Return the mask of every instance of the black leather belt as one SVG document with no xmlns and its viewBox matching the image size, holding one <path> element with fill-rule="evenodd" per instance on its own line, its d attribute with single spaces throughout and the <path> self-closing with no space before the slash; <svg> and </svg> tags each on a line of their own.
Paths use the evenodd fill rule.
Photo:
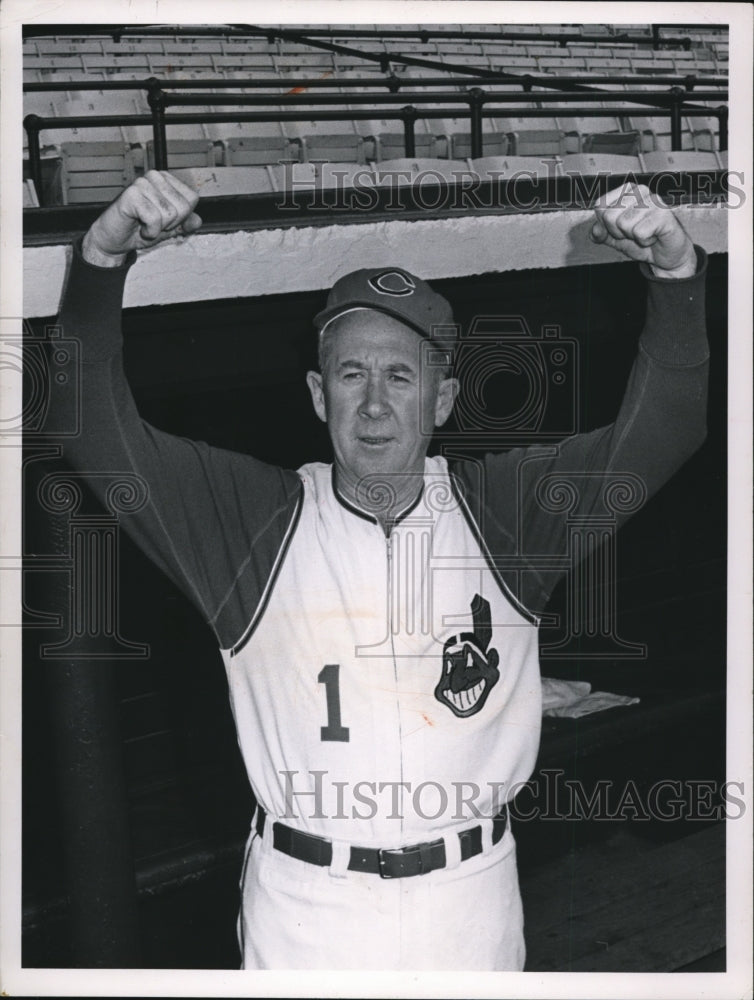
<svg viewBox="0 0 754 1000">
<path fill-rule="evenodd" d="M 424 874 L 446 867 L 446 855 L 444 839 L 438 839 L 430 842 L 394 849 L 380 849 L 350 846 L 349 870 L 377 874 L 384 878 L 400 878 Z M 332 844 L 329 840 L 293 829 L 279 822 L 273 822 L 273 844 L 274 848 L 294 858 L 316 865 L 326 867 L 332 863 Z M 482 827 L 478 825 L 458 833 L 462 862 L 482 852 Z M 499 842 L 505 831 L 508 819 L 507 805 L 493 820 L 492 839 L 493 846 Z M 256 830 L 261 838 L 264 831 L 266 815 L 262 807 L 258 805 L 256 816 Z"/>
</svg>

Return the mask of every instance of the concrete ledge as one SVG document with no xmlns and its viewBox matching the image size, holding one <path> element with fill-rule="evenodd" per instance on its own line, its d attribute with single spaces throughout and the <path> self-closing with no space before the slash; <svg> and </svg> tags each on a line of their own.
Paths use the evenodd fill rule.
<svg viewBox="0 0 754 1000">
<path fill-rule="evenodd" d="M 316 290 L 330 287 L 337 278 L 355 268 L 400 265 L 429 280 L 514 270 L 619 262 L 625 259 L 619 253 L 591 243 L 588 234 L 593 214 L 588 209 L 415 221 L 394 220 L 375 223 L 264 230 L 226 234 L 199 234 L 143 252 L 130 273 L 125 293 L 125 307 L 135 307 Z M 23 251 L 24 317 L 54 316 L 58 309 L 71 247 L 60 246 L 29 247 Z M 712 253 L 727 251 L 728 209 L 723 205 L 681 207 L 676 212 L 694 241 Z"/>
</svg>

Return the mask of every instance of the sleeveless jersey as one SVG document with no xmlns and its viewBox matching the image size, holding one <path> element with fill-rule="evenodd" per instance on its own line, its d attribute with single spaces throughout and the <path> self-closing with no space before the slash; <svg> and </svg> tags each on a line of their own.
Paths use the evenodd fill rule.
<svg viewBox="0 0 754 1000">
<path fill-rule="evenodd" d="M 255 795 L 269 815 L 305 832 L 362 845 L 396 846 L 421 840 L 434 830 L 466 826 L 478 816 L 492 817 L 531 774 L 539 742 L 541 705 L 536 620 L 519 605 L 496 574 L 463 499 L 453 487 L 444 458 L 426 459 L 423 490 L 417 502 L 386 534 L 376 519 L 352 506 L 337 493 L 330 465 L 310 464 L 299 470 L 305 489 L 261 601 L 241 642 L 223 653 L 240 746 Z"/>
</svg>

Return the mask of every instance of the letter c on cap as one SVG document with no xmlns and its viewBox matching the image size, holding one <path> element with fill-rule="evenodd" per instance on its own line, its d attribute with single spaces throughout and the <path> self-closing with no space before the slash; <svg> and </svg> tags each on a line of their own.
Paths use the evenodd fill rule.
<svg viewBox="0 0 754 1000">
<path fill-rule="evenodd" d="M 413 294 L 416 287 L 414 282 L 410 276 L 396 270 L 387 270 L 368 279 L 368 283 L 373 289 L 379 293 L 394 296 L 407 296 Z"/>
</svg>

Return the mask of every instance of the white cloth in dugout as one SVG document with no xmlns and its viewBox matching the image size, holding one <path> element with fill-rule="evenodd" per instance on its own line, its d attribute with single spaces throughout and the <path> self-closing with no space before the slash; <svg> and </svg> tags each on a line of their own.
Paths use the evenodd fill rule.
<svg viewBox="0 0 754 1000">
<path fill-rule="evenodd" d="M 386 536 L 378 522 L 335 495 L 330 465 L 303 466 L 304 499 L 276 573 L 240 644 L 223 652 L 240 744 L 254 792 L 268 816 L 263 839 L 252 833 L 244 876 L 240 923 L 244 968 L 270 967 L 520 969 L 524 961 L 523 922 L 511 830 L 492 846 L 492 818 L 532 771 L 538 748 L 542 715 L 536 619 L 523 609 L 494 572 L 466 506 L 451 487 L 444 458 L 426 459 L 424 489 L 418 502 Z M 322 869 L 272 848 L 272 827 L 275 822 L 346 845 L 336 856 L 347 856 L 348 845 L 389 849 L 445 838 L 448 867 L 419 876 L 391 879 L 347 870 L 343 863 Z M 457 834 L 481 824 L 484 851 L 460 862 Z"/>
<path fill-rule="evenodd" d="M 639 704 L 640 698 L 605 692 L 592 692 L 589 682 L 557 679 L 542 677 L 542 707 L 544 716 L 577 718 L 614 707 Z"/>
</svg>

